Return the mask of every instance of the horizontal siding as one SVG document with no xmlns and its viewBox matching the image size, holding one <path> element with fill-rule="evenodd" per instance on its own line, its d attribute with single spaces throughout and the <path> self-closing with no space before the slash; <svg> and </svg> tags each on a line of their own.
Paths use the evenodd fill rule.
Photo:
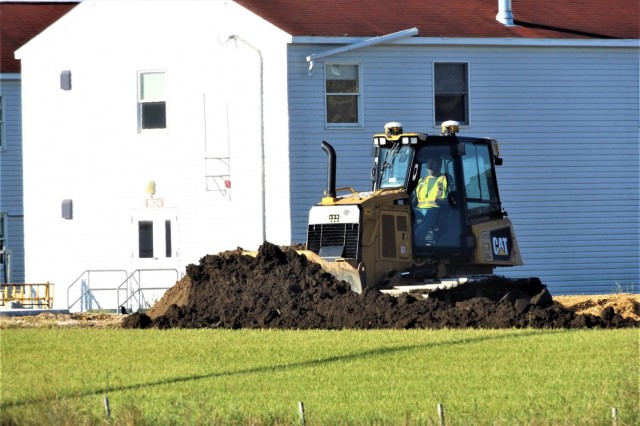
<svg viewBox="0 0 640 426">
<path fill-rule="evenodd" d="M 561 56 L 553 55 L 554 63 L 543 60 L 529 61 L 526 73 L 518 72 L 517 65 L 507 64 L 493 75 L 482 74 L 473 79 L 471 89 L 472 101 L 481 103 L 482 107 L 472 107 L 472 121 L 485 121 L 487 126 L 509 123 L 515 132 L 496 133 L 504 149 L 505 165 L 500 171 L 502 199 L 515 225 L 526 266 L 508 271 L 508 275 L 536 275 L 548 284 L 554 293 L 592 293 L 613 292 L 638 282 L 639 175 L 638 170 L 638 62 L 618 59 L 629 55 L 622 51 L 612 53 L 575 50 Z M 502 79 L 499 90 L 494 89 L 496 75 Z M 583 52 L 590 52 L 594 60 L 586 61 Z"/>
<path fill-rule="evenodd" d="M 7 241 L 8 244 L 7 249 L 11 250 L 11 281 L 14 283 L 20 283 L 25 282 L 25 270 L 24 235 L 24 223 L 22 217 L 13 217 L 11 216 L 7 218 L 7 232 L 8 230 Z"/>
<path fill-rule="evenodd" d="M 5 143 L 4 148 L 0 153 L 0 211 L 4 211 L 14 215 L 22 213 L 22 140 L 20 82 L 16 80 L 3 80 L 0 86 L 0 96 L 2 96 L 4 109 L 4 131 Z"/>
<path fill-rule="evenodd" d="M 461 134 L 495 137 L 500 141 L 505 164 L 499 170 L 500 192 L 505 208 L 514 223 L 526 266 L 497 271 L 512 276 L 540 276 L 556 294 L 610 292 L 640 284 L 640 274 L 638 262 L 640 202 L 638 50 L 613 48 L 523 48 L 388 46 L 362 49 L 335 56 L 329 59 L 362 62 L 363 69 L 364 125 L 362 129 L 330 130 L 324 128 L 323 63 L 316 62 L 313 77 L 308 76 L 305 56 L 329 49 L 336 46 L 293 46 L 290 50 L 290 78 L 292 214 L 294 240 L 304 241 L 309 207 L 320 199 L 326 182 L 326 158 L 319 145 L 323 139 L 333 144 L 338 154 L 337 185 L 368 189 L 371 164 L 371 135 L 380 131 L 386 121 L 401 121 L 407 130 L 439 132 L 433 121 L 432 65 L 434 61 L 468 62 L 470 72 L 470 125 L 463 127 Z"/>
<path fill-rule="evenodd" d="M 24 282 L 25 275 L 23 204 L 23 175 L 21 105 L 20 80 L 2 80 L 0 87 L 0 96 L 2 96 L 4 109 L 5 143 L 4 149 L 0 151 L 0 212 L 7 212 L 7 234 L 6 249 L 11 251 L 11 281 L 16 282 Z"/>
</svg>

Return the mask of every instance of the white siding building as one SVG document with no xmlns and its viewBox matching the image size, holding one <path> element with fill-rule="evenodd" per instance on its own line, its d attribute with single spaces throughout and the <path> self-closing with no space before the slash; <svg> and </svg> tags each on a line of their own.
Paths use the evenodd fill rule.
<svg viewBox="0 0 640 426">
<path fill-rule="evenodd" d="M 76 5 L 76 1 L 54 3 L 48 2 L 32 1 L 28 3 L 0 1 L 0 14 L 2 21 L 0 28 L 0 283 L 24 283 L 25 278 L 24 221 L 23 201 L 22 113 L 20 62 L 15 59 L 14 51 Z"/>
<path fill-rule="evenodd" d="M 494 8 L 484 33 L 435 36 L 418 28 L 418 36 L 402 33 L 387 42 L 359 43 L 377 36 L 415 27 L 411 19 L 373 33 L 354 15 L 348 31 L 335 21 L 308 10 L 298 11 L 295 1 L 276 1 L 291 12 L 285 18 L 274 5 L 251 1 L 85 1 L 17 52 L 23 71 L 23 101 L 26 281 L 56 283 L 56 307 L 77 306 L 81 285 L 109 273 L 87 272 L 174 269 L 168 276 L 155 273 L 144 282 L 169 282 L 206 254 L 241 247 L 254 250 L 265 240 L 278 244 L 305 242 L 308 209 L 321 198 L 326 185 L 326 158 L 319 147 L 322 139 L 333 143 L 338 155 L 337 185 L 370 189 L 371 137 L 389 121 L 401 121 L 407 130 L 438 133 L 442 95 L 464 102 L 449 112 L 462 114 L 462 133 L 500 139 L 505 165 L 498 170 L 503 203 L 515 225 L 526 266 L 498 273 L 540 277 L 555 294 L 609 292 L 621 287 L 638 291 L 639 213 L 639 36 L 614 39 L 582 36 L 553 38 L 555 31 L 521 26 L 521 33 L 496 21 Z M 465 87 L 452 94 L 441 90 L 443 65 L 459 72 Z M 334 93 L 333 79 L 357 83 L 355 92 Z M 300 28 L 301 13 L 319 18 L 305 24 L 318 29 Z M 331 10 L 331 2 L 314 2 L 313 10 Z M 118 272 L 108 286 L 123 282 Z M 340 108 L 336 95 L 348 104 Z M 419 8 L 421 2 L 405 2 Z"/>
</svg>

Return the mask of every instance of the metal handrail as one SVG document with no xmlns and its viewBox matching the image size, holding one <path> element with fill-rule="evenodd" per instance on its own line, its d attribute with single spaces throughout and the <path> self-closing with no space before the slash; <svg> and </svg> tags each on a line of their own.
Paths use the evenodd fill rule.
<svg viewBox="0 0 640 426">
<path fill-rule="evenodd" d="M 86 270 L 81 273 L 67 288 L 67 306 L 69 310 L 85 296 L 93 291 L 106 290 L 112 290 L 112 288 L 90 288 L 90 281 L 91 273 L 124 273 L 125 276 L 127 276 L 127 271 L 120 269 L 107 269 L 105 270 Z M 70 292 L 73 286 L 77 284 L 85 275 L 86 273 L 88 286 L 87 290 L 81 292 L 80 296 L 72 303 L 70 303 Z"/>
<path fill-rule="evenodd" d="M 142 287 L 142 272 L 175 272 L 177 282 L 179 278 L 179 273 L 177 269 L 173 268 L 153 268 L 151 269 L 135 269 L 116 289 L 116 297 L 118 312 L 120 312 L 120 307 L 124 306 L 131 300 L 139 294 L 141 294 L 145 290 L 165 290 L 170 288 L 173 284 L 169 286 L 155 287 Z M 120 292 L 122 291 L 122 287 L 129 283 L 132 279 L 137 285 L 137 289 L 134 290 L 129 294 L 125 292 L 126 298 L 120 303 Z M 137 304 L 140 304 L 139 299 Z M 136 280 L 136 273 L 138 278 Z M 125 290 L 129 289 L 125 287 Z"/>
</svg>

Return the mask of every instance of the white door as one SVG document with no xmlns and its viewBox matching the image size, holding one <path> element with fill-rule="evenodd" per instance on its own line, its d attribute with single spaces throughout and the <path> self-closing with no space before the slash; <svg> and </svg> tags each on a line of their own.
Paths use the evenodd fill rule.
<svg viewBox="0 0 640 426">
<path fill-rule="evenodd" d="M 166 290 L 174 285 L 180 277 L 179 262 L 177 208 L 162 208 L 160 209 L 138 209 L 132 210 L 132 277 L 129 281 L 129 295 L 137 292 L 138 296 L 131 299 L 132 305 L 128 304 L 127 308 L 134 310 L 139 308 L 146 309 L 151 307 L 156 301 L 160 299 Z"/>
</svg>

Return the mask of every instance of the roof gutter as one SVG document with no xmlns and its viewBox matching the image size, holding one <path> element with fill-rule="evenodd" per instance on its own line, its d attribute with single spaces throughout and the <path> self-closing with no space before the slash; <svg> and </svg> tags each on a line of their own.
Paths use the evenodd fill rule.
<svg viewBox="0 0 640 426">
<path fill-rule="evenodd" d="M 313 76 L 314 61 L 341 53 L 372 46 L 396 40 L 413 36 L 418 34 L 418 28 L 413 28 L 372 38 L 323 52 L 307 56 L 306 59 L 309 64 L 309 76 Z"/>
<path fill-rule="evenodd" d="M 552 39 L 548 38 L 544 39 L 520 38 L 461 38 L 439 37 L 421 37 L 408 39 L 398 43 L 399 44 L 415 46 L 487 46 L 494 47 L 498 46 L 549 47 L 567 47 L 590 48 L 639 48 L 638 39 Z M 292 38 L 292 43 L 297 44 L 334 44 L 345 41 L 343 37 L 296 36 Z M 355 41 L 356 37 L 350 40 Z"/>
</svg>

